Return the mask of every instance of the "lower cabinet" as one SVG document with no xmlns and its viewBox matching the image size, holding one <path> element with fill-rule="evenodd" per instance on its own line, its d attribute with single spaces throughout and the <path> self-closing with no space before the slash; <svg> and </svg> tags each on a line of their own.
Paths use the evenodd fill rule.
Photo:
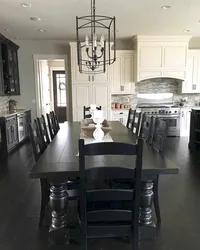
<svg viewBox="0 0 200 250">
<path fill-rule="evenodd" d="M 83 106 L 88 106 L 91 104 L 96 104 L 97 106 L 101 106 L 103 111 L 104 111 L 104 117 L 109 120 L 110 100 L 110 94 L 109 85 L 107 84 L 101 84 L 95 83 L 93 84 L 74 84 L 73 87 L 73 92 L 72 96 L 73 100 L 73 121 L 81 121 L 83 118 Z"/>
<path fill-rule="evenodd" d="M 19 145 L 19 143 L 23 141 L 29 137 L 29 132 L 28 125 L 31 121 L 31 112 L 32 111 L 28 110 L 23 112 L 18 113 L 5 117 L 1 117 L 0 120 L 0 130 L 1 134 L 0 139 L 0 152 L 2 156 L 6 156 L 10 152 Z"/>
<path fill-rule="evenodd" d="M 119 110 L 114 110 L 110 113 L 112 114 L 111 116 L 111 120 L 114 121 L 119 121 L 125 126 L 126 126 L 128 117 L 128 112 L 130 111 L 126 110 L 122 110 L 118 111 Z"/>
<path fill-rule="evenodd" d="M 185 135 L 186 137 L 189 136 L 190 130 L 190 123 L 191 109 L 189 108 L 182 108 L 181 111 L 180 126 L 180 136 L 184 137 Z"/>
<path fill-rule="evenodd" d="M 16 115 L 5 119 L 6 132 L 7 146 L 7 150 L 8 152 L 12 150 L 18 143 L 18 130 L 17 117 Z"/>
</svg>

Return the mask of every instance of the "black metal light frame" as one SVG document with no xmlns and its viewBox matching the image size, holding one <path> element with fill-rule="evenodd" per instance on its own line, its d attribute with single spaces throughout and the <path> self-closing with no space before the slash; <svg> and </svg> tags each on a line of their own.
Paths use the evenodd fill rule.
<svg viewBox="0 0 200 250">
<path fill-rule="evenodd" d="M 79 73 L 92 74 L 96 74 L 105 73 L 106 69 L 106 65 L 110 65 L 115 62 L 116 58 L 116 30 L 115 17 L 104 16 L 100 15 L 96 15 L 95 0 L 91 0 L 91 15 L 86 16 L 76 17 L 76 24 L 77 46 L 77 57 L 79 69 Z M 93 39 L 95 34 L 96 34 L 97 30 L 101 31 L 106 30 L 107 32 L 107 42 L 105 39 L 103 48 L 97 41 L 97 45 L 95 48 Z M 86 30 L 88 29 L 90 30 L 91 40 L 88 46 L 86 46 L 85 42 L 81 42 L 80 38 L 80 34 L 79 34 L 81 30 Z M 84 49 L 88 57 L 86 59 L 81 56 Z M 111 34 L 111 29 L 113 29 L 113 34 Z M 111 54 L 111 44 L 113 49 Z M 106 50 L 108 46 L 108 53 Z M 111 42 L 111 37 L 113 39 Z M 108 55 L 108 58 L 105 56 Z"/>
</svg>

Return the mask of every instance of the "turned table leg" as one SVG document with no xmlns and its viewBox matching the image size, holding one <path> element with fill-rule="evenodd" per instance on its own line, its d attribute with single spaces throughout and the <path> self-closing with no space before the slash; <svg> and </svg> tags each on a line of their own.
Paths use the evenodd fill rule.
<svg viewBox="0 0 200 250">
<path fill-rule="evenodd" d="M 156 235 L 156 229 L 155 224 L 152 217 L 152 212 L 153 192 L 153 181 L 149 180 L 148 181 L 144 181 L 142 182 L 141 193 L 140 215 L 140 239 L 147 240 L 151 239 L 155 239 Z"/>
<path fill-rule="evenodd" d="M 68 235 L 67 221 L 66 214 L 67 216 L 68 196 L 67 187 L 66 183 L 51 183 L 50 194 L 50 205 L 52 213 L 51 214 L 51 224 L 49 232 L 50 232 L 50 238 L 54 243 L 58 245 L 68 243 L 69 240 Z"/>
</svg>

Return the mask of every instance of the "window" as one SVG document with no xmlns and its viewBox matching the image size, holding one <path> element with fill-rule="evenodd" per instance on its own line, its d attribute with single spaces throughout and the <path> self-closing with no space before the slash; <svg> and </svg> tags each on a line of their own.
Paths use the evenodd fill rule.
<svg viewBox="0 0 200 250">
<path fill-rule="evenodd" d="M 60 107 L 66 107 L 67 104 L 66 99 L 66 83 L 65 74 L 56 74 L 56 79 L 57 95 L 57 106 Z"/>
</svg>

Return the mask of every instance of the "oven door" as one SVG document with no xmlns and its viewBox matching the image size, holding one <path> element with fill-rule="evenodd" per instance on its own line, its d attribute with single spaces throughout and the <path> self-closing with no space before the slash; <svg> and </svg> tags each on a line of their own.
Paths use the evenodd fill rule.
<svg viewBox="0 0 200 250">
<path fill-rule="evenodd" d="M 162 119 L 167 122 L 168 126 L 168 129 L 167 136 L 180 136 L 180 117 L 178 116 L 162 116 Z"/>
</svg>

